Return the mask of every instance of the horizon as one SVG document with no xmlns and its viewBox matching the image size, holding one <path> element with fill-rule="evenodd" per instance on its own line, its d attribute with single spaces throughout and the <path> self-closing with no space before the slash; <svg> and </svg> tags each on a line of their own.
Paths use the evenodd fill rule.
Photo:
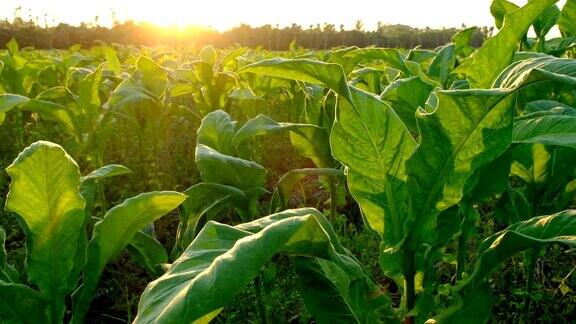
<svg viewBox="0 0 576 324">
<path fill-rule="evenodd" d="M 134 0 L 120 2 L 109 0 L 82 3 L 71 0 L 42 1 L 38 0 L 5 0 L 7 9 L 0 19 L 11 21 L 17 16 L 25 20 L 35 21 L 41 26 L 55 26 L 61 23 L 77 26 L 83 23 L 109 27 L 114 26 L 114 21 L 121 23 L 131 21 L 135 23 L 147 23 L 164 27 L 204 27 L 222 32 L 244 24 L 256 27 L 267 25 L 286 27 L 296 24 L 306 29 L 311 25 L 334 24 L 338 30 L 341 24 L 347 29 L 353 29 L 357 20 L 363 21 L 364 30 L 375 30 L 378 22 L 388 25 L 400 24 L 418 28 L 459 28 L 464 24 L 468 26 L 489 27 L 494 25 L 489 9 L 491 0 L 470 1 L 448 0 L 439 0 L 433 3 L 419 0 L 392 1 L 362 0 L 354 7 L 338 6 L 334 1 L 320 0 L 312 3 L 301 0 L 293 0 L 280 11 L 276 4 L 260 0 L 246 0 L 241 2 L 225 0 L 196 4 L 180 0 L 165 0 L 163 6 L 158 7 L 157 3 L 149 2 L 139 3 Z M 527 1 L 513 1 L 521 6 Z M 318 19 L 318 12 L 322 12 L 322 19 Z M 459 15 L 451 15 L 457 9 Z"/>
</svg>

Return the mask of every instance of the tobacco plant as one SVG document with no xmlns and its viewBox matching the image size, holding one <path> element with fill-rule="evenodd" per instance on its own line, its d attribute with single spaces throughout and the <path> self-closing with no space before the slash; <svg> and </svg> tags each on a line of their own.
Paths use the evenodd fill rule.
<svg viewBox="0 0 576 324">
<path fill-rule="evenodd" d="M 27 255 L 25 273 L 18 275 L 11 266 L 7 265 L 5 252 L 0 260 L 2 272 L 0 296 L 3 301 L 0 307 L 0 318 L 7 323 L 62 323 L 65 319 L 73 323 L 82 323 L 95 293 L 99 279 L 107 263 L 115 259 L 130 242 L 142 242 L 139 230 L 177 207 L 185 199 L 185 195 L 175 192 L 155 192 L 145 193 L 126 200 L 108 211 L 103 218 L 95 223 L 89 241 L 86 227 L 91 221 L 91 182 L 97 178 L 125 172 L 124 168 L 113 165 L 90 174 L 82 180 L 77 163 L 59 146 L 49 142 L 39 141 L 27 147 L 7 169 L 12 181 L 6 201 L 6 209 L 16 215 L 26 237 Z M 69 313 L 67 300 L 70 296 L 73 303 Z"/>
</svg>

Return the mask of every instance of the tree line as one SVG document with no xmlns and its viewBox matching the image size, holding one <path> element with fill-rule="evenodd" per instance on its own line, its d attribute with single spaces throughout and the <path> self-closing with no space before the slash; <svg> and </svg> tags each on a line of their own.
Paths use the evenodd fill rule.
<svg viewBox="0 0 576 324">
<path fill-rule="evenodd" d="M 88 48 L 100 42 L 149 46 L 162 45 L 181 46 L 194 45 L 201 46 L 209 44 L 221 48 L 238 45 L 256 48 L 260 47 L 270 50 L 288 50 L 292 43 L 310 49 L 325 49 L 341 46 L 373 46 L 411 48 L 418 46 L 425 48 L 433 48 L 448 43 L 453 35 L 461 28 L 444 28 L 440 29 L 424 28 L 416 28 L 405 25 L 391 25 L 378 23 L 376 30 L 365 30 L 362 21 L 357 21 L 354 28 L 350 30 L 345 29 L 344 25 L 324 24 L 310 25 L 306 27 L 296 24 L 285 27 L 269 25 L 254 27 L 244 24 L 223 32 L 205 28 L 189 27 L 176 29 L 145 23 L 136 23 L 129 21 L 122 23 L 116 22 L 113 27 L 102 27 L 96 23 L 74 26 L 62 23 L 56 26 L 42 26 L 36 21 L 16 18 L 12 21 L 0 21 L 0 47 L 5 47 L 6 43 L 15 38 L 21 46 L 30 46 L 40 49 L 67 48 L 75 44 Z M 492 34 L 493 28 L 479 27 L 471 40 L 472 45 L 478 47 L 484 39 Z"/>
</svg>

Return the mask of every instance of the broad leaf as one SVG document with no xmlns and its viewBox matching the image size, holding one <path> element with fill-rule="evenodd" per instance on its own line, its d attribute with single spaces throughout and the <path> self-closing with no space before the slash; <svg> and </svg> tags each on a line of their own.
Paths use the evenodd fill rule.
<svg viewBox="0 0 576 324">
<path fill-rule="evenodd" d="M 148 285 L 141 298 L 135 323 L 210 321 L 240 292 L 257 276 L 262 266 L 278 253 L 323 258 L 331 261 L 344 270 L 354 280 L 367 280 L 362 269 L 353 259 L 349 257 L 338 241 L 329 223 L 322 214 L 312 209 L 300 209 L 287 211 L 234 227 L 213 222 L 209 222 L 178 260 L 174 262 L 166 274 Z M 365 291 L 367 302 L 379 299 L 383 294 L 376 289 Z"/>
<path fill-rule="evenodd" d="M 403 237 L 403 225 L 407 218 L 407 192 L 405 184 L 406 178 L 404 164 L 416 145 L 415 141 L 402 122 L 391 108 L 375 97 L 367 93 L 352 88 L 354 106 L 343 100 L 339 101 L 336 120 L 331 133 L 331 145 L 335 158 L 347 166 L 347 173 L 348 185 L 351 193 L 359 204 L 368 225 L 377 232 L 392 246 L 398 243 Z"/>
<path fill-rule="evenodd" d="M 564 38 L 565 37 L 576 36 L 576 0 L 567 0 L 561 12 L 560 16 L 558 20 L 558 26 Z"/>
<path fill-rule="evenodd" d="M 0 94 L 0 113 L 5 113 L 16 106 L 20 104 L 28 102 L 28 98 L 20 95 L 14 94 Z"/>
<path fill-rule="evenodd" d="M 102 50 L 106 58 L 106 60 L 108 64 L 108 66 L 116 76 L 119 76 L 122 72 L 122 68 L 116 52 L 111 46 L 106 45 L 102 45 Z"/>
<path fill-rule="evenodd" d="M 232 141 L 237 147 L 244 141 L 249 138 L 255 136 L 278 133 L 280 132 L 289 131 L 299 133 L 299 130 L 309 128 L 317 128 L 317 126 L 309 124 L 283 123 L 283 122 L 279 123 L 267 116 L 260 114 L 247 122 L 237 131 Z"/>
<path fill-rule="evenodd" d="M 73 323 L 81 323 L 89 306 L 101 274 L 106 264 L 117 256 L 132 240 L 136 233 L 150 223 L 178 207 L 187 196 L 176 192 L 165 191 L 145 193 L 129 199 L 109 210 L 101 221 L 95 224 L 91 239 L 88 245 L 88 256 L 83 277 L 83 283 L 73 295 Z"/>
<path fill-rule="evenodd" d="M 222 208 L 230 206 L 234 207 L 242 213 L 249 214 L 250 202 L 249 198 L 245 192 L 237 188 L 215 183 L 207 183 L 203 182 L 195 185 L 183 192 L 188 196 L 181 206 L 180 213 L 180 221 L 177 232 L 174 253 L 181 253 L 192 241 L 200 229 L 198 225 L 202 218 L 212 219 L 212 215 L 216 215 Z"/>
<path fill-rule="evenodd" d="M 546 9 L 557 2 L 559 0 L 539 0 L 528 2 L 525 6 L 506 15 L 503 26 L 496 36 L 489 38 L 480 49 L 475 52 L 468 60 L 472 60 L 472 64 L 467 64 L 464 72 L 472 87 L 477 88 L 489 88 L 499 75 L 512 61 L 517 45 L 522 39 L 532 24 L 541 13 Z"/>
<path fill-rule="evenodd" d="M 498 29 L 502 28 L 503 23 L 504 21 L 504 17 L 508 14 L 519 9 L 519 6 L 513 3 L 506 0 L 493 0 L 490 7 L 490 11 L 495 20 L 495 24 Z"/>
<path fill-rule="evenodd" d="M 263 187 L 265 183 L 266 170 L 260 165 L 254 162 L 222 154 L 215 150 L 203 144 L 196 145 L 196 163 L 203 182 L 217 183 L 232 186 L 244 190 L 257 187 Z"/>
<path fill-rule="evenodd" d="M 130 169 L 124 166 L 116 164 L 110 164 L 103 167 L 96 169 L 86 176 L 82 177 L 82 182 L 94 180 L 100 180 L 106 178 L 133 173 Z"/>
<path fill-rule="evenodd" d="M 165 69 L 158 64 L 150 58 L 142 56 L 137 60 L 137 65 L 138 69 L 142 72 L 143 76 L 143 81 L 147 89 L 154 93 L 156 97 L 161 97 L 164 93 L 168 84 L 168 80 Z"/>
<path fill-rule="evenodd" d="M 434 112 L 419 111 L 418 122 L 421 133 L 421 142 L 417 149 L 407 162 L 408 184 L 411 201 L 410 209 L 411 221 L 416 222 L 409 225 L 411 238 L 410 247 L 414 252 L 420 243 L 430 243 L 435 240 L 434 233 L 436 225 L 436 219 L 440 212 L 459 202 L 463 195 L 464 186 L 476 169 L 488 163 L 503 153 L 508 147 L 511 141 L 513 112 L 515 96 L 501 90 L 465 90 L 461 91 L 437 91 L 438 105 Z"/>
<path fill-rule="evenodd" d="M 87 213 L 91 213 L 94 207 L 94 203 L 96 191 L 96 182 L 100 180 L 121 175 L 132 173 L 132 171 L 126 167 L 121 165 L 115 164 L 110 164 L 93 171 L 88 175 L 81 178 L 81 183 L 80 190 L 82 195 L 86 202 L 85 210 Z"/>
<path fill-rule="evenodd" d="M 25 285 L 19 284 L 7 283 L 0 280 L 0 322 L 8 324 L 26 324 L 49 323 L 46 313 L 46 309 L 49 302 L 45 299 L 35 290 Z"/>
<path fill-rule="evenodd" d="M 352 60 L 356 64 L 357 64 L 363 61 L 381 61 L 390 67 L 395 69 L 403 73 L 406 78 L 412 76 L 412 72 L 406 64 L 405 59 L 399 50 L 394 48 L 361 48 L 348 52 L 344 57 L 345 59 Z"/>
<path fill-rule="evenodd" d="M 419 107 L 424 107 L 427 100 L 433 87 L 422 81 L 417 77 L 411 77 L 397 80 L 388 85 L 380 97 L 384 101 L 389 104 L 409 130 L 416 135 L 418 131 L 416 123 L 416 112 Z"/>
<path fill-rule="evenodd" d="M 77 244 L 84 227 L 85 215 L 83 211 L 85 203 L 79 191 L 80 181 L 80 174 L 77 164 L 60 146 L 49 142 L 39 141 L 26 148 L 7 169 L 12 181 L 6 202 L 6 209 L 17 214 L 26 237 L 27 251 L 27 269 L 29 280 L 39 287 L 41 294 L 50 301 L 49 318 L 55 322 L 61 321 L 65 310 L 64 298 L 77 286 L 78 273 L 73 271 L 77 250 L 86 248 Z"/>
<path fill-rule="evenodd" d="M 233 156 L 234 154 L 234 149 L 232 145 L 232 139 L 236 132 L 236 124 L 238 123 L 232 120 L 229 114 L 221 110 L 217 110 L 206 115 L 203 119 L 200 127 L 198 130 L 197 144 L 202 144 L 215 150 L 222 154 Z"/>
<path fill-rule="evenodd" d="M 494 87 L 509 88 L 517 87 L 530 82 L 534 83 L 539 81 L 543 82 L 547 81 L 557 83 L 561 83 L 573 86 L 576 84 L 576 60 L 570 59 L 558 58 L 551 56 L 542 56 L 534 58 L 526 59 L 508 67 L 494 82 Z M 542 91 L 543 85 L 540 85 Z"/>
<path fill-rule="evenodd" d="M 137 231 L 131 241 L 128 250 L 131 256 L 152 275 L 160 276 L 163 272 L 160 265 L 168 263 L 169 260 L 167 251 L 154 237 L 141 231 Z"/>
<path fill-rule="evenodd" d="M 571 147 L 576 149 L 576 115 L 557 115 L 553 114 L 540 116 L 536 113 L 534 117 L 530 118 L 524 118 L 514 123 L 513 140 L 514 143 L 537 143 L 549 145 L 553 145 Z"/>
<path fill-rule="evenodd" d="M 294 59 L 290 60 L 282 59 L 270 59 L 251 64 L 239 70 L 238 73 L 245 73 L 247 72 L 307 82 L 314 84 L 323 84 L 345 98 L 350 100 L 350 96 L 345 75 L 341 66 L 337 64 L 327 63 L 305 59 Z"/>
<path fill-rule="evenodd" d="M 371 282 L 364 280 L 356 280 L 332 262 L 320 259 L 297 257 L 295 261 L 295 270 L 298 276 L 301 294 L 307 309 L 313 316 L 315 321 L 319 323 L 374 323 L 378 322 L 393 323 L 399 323 L 390 309 L 390 299 L 383 295 L 371 300 L 365 292 L 377 291 Z"/>
</svg>

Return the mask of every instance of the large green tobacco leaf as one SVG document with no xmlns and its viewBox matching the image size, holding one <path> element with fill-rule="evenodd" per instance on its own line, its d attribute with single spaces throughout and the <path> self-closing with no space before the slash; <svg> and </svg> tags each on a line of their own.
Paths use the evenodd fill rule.
<svg viewBox="0 0 576 324">
<path fill-rule="evenodd" d="M 27 97 L 15 94 L 0 94 L 0 114 L 4 114 L 8 111 L 15 107 L 28 111 L 37 113 L 44 119 L 60 123 L 65 129 L 70 130 L 74 129 L 73 123 L 69 115 L 66 111 L 66 107 L 59 104 L 44 100 L 38 99 L 31 99 Z"/>
<path fill-rule="evenodd" d="M 553 108 L 560 108 L 565 115 L 576 115 L 576 109 L 562 103 L 556 101 L 550 100 L 538 100 L 527 103 L 523 113 L 528 114 L 538 112 L 543 112 L 547 113 L 554 109 L 554 111 L 559 110 Z"/>
<path fill-rule="evenodd" d="M 89 74 L 82 80 L 80 82 L 78 86 L 78 96 L 77 103 L 84 117 L 83 120 L 84 126 L 87 130 L 92 129 L 93 125 L 100 116 L 101 101 L 100 99 L 99 90 L 101 85 L 103 65 L 99 65 L 93 72 Z"/>
<path fill-rule="evenodd" d="M 433 88 L 432 86 L 424 82 L 417 77 L 411 77 L 397 80 L 388 85 L 380 97 L 384 102 L 388 103 L 400 118 L 409 130 L 415 134 L 418 132 L 416 122 L 416 112 L 419 107 L 424 107 L 427 100 Z"/>
<path fill-rule="evenodd" d="M 189 188 L 184 192 L 188 197 L 181 206 L 180 213 L 180 221 L 177 233 L 174 253 L 181 253 L 192 241 L 199 230 L 198 224 L 202 218 L 212 219 L 223 207 L 232 206 L 242 215 L 248 215 L 250 212 L 250 198 L 247 193 L 237 188 L 216 183 L 199 183 Z"/>
<path fill-rule="evenodd" d="M 331 153 L 329 141 L 329 130 L 322 128 L 305 128 L 300 130 L 297 132 L 290 132 L 290 139 L 292 144 L 301 156 L 311 159 L 317 167 L 324 168 L 333 167 L 335 163 Z"/>
<path fill-rule="evenodd" d="M 222 154 L 215 150 L 203 144 L 196 145 L 196 163 L 203 182 L 217 183 L 231 186 L 245 190 L 257 187 L 263 187 L 265 183 L 266 170 L 260 165 L 254 162 Z"/>
<path fill-rule="evenodd" d="M 14 94 L 0 94 L 0 113 L 5 113 L 14 107 L 20 104 L 28 102 L 28 98 L 20 95 Z"/>
<path fill-rule="evenodd" d="M 534 22 L 533 27 L 536 34 L 541 42 L 548 33 L 556 24 L 558 18 L 560 14 L 560 10 L 556 5 L 552 5 L 545 10 Z"/>
<path fill-rule="evenodd" d="M 314 84 L 323 84 L 350 101 L 350 95 L 345 75 L 342 67 L 338 64 L 327 63 L 305 59 L 294 59 L 290 60 L 284 59 L 272 59 L 265 60 L 251 64 L 239 70 L 238 73 L 245 73 L 247 72 L 307 82 Z"/>
<path fill-rule="evenodd" d="M 511 175 L 518 177 L 527 183 L 546 183 L 549 171 L 548 165 L 551 164 L 552 157 L 544 145 L 538 144 L 534 145 L 518 145 L 511 148 L 511 153 L 513 157 L 513 161 L 511 169 Z"/>
<path fill-rule="evenodd" d="M 5 113 L 21 103 L 24 103 L 28 101 L 28 98 L 15 94 L 0 94 L 0 123 L 1 125 L 4 120 L 5 116 Z"/>
<path fill-rule="evenodd" d="M 156 271 L 157 265 L 168 261 L 166 250 L 162 246 L 155 238 L 139 230 L 135 235 L 130 244 L 129 249 L 133 258 L 152 273 Z M 109 178 L 132 173 L 130 169 L 124 166 L 116 164 L 110 164 L 103 167 L 96 169 L 86 176 L 82 177 L 81 187 L 81 193 L 86 201 L 86 205 L 85 209 L 87 213 L 91 213 L 94 205 L 94 201 L 96 190 L 96 182 Z M 86 235 L 84 240 L 88 241 Z"/>
<path fill-rule="evenodd" d="M 150 58 L 142 56 L 137 60 L 137 65 L 138 69 L 142 72 L 142 79 L 146 88 L 156 95 L 156 97 L 160 97 L 163 95 L 166 88 L 168 84 L 168 80 L 166 70 L 161 66 Z"/>
<path fill-rule="evenodd" d="M 303 258 L 295 258 L 295 270 L 299 279 L 298 283 L 301 288 L 301 294 L 307 309 L 310 313 L 315 314 L 315 320 L 320 323 L 357 323 L 360 321 L 347 301 L 341 293 L 339 288 L 328 276 L 323 268 L 324 264 L 317 261 L 317 259 Z M 341 278 L 347 279 L 345 273 L 336 267 L 334 270 Z"/>
<path fill-rule="evenodd" d="M 490 7 L 490 11 L 495 20 L 495 24 L 497 28 L 501 29 L 504 21 L 504 17 L 508 14 L 520 8 L 515 4 L 505 0 L 493 0 Z"/>
<path fill-rule="evenodd" d="M 110 95 L 108 102 L 109 109 L 118 112 L 123 108 L 147 102 L 153 102 L 157 99 L 155 94 L 147 89 L 141 84 L 130 78 L 121 82 L 113 92 Z"/>
<path fill-rule="evenodd" d="M 335 158 L 347 166 L 348 185 L 351 193 L 359 204 L 368 225 L 377 232 L 392 246 L 399 242 L 404 237 L 403 230 L 403 225 L 407 218 L 407 192 L 405 183 L 406 179 L 404 164 L 416 145 L 415 141 L 400 119 L 391 108 L 372 95 L 352 88 L 353 105 L 343 100 L 339 101 L 336 120 L 330 136 L 332 150 Z"/>
<path fill-rule="evenodd" d="M 285 123 L 284 122 L 280 123 L 275 121 L 267 116 L 259 114 L 259 115 L 245 123 L 236 133 L 232 141 L 238 147 L 242 142 L 251 137 L 288 131 L 299 133 L 300 130 L 308 128 L 318 128 L 317 126 L 309 124 Z"/>
<path fill-rule="evenodd" d="M 410 249 L 416 250 L 419 243 L 433 243 L 437 216 L 442 211 L 459 202 L 463 195 L 464 186 L 475 170 L 491 161 L 503 153 L 511 143 L 513 110 L 515 97 L 504 90 L 465 90 L 463 91 L 437 91 L 438 107 L 432 112 L 419 111 L 418 122 L 421 133 L 421 142 L 417 149 L 407 162 L 408 186 L 411 199 L 410 211 L 411 219 L 414 223 L 410 225 L 412 239 Z"/>
<path fill-rule="evenodd" d="M 75 126 L 73 121 L 68 111 L 67 107 L 59 104 L 44 100 L 36 99 L 30 99 L 30 100 L 20 105 L 19 108 L 23 110 L 36 113 L 43 119 L 56 122 L 60 124 L 64 129 L 71 133 L 75 131 Z"/>
<path fill-rule="evenodd" d="M 27 254 L 27 271 L 30 282 L 38 286 L 42 295 L 50 301 L 49 318 L 58 323 L 64 314 L 64 297 L 75 288 L 78 274 L 73 270 L 77 250 L 86 248 L 78 245 L 79 238 L 82 232 L 85 218 L 84 209 L 85 202 L 79 192 L 80 174 L 77 164 L 60 146 L 49 142 L 39 141 L 26 148 L 7 169 L 12 181 L 6 201 L 6 209 L 18 214 L 20 222 L 26 236 Z"/>
<path fill-rule="evenodd" d="M 229 114 L 221 110 L 217 110 L 206 115 L 203 119 L 200 127 L 197 132 L 198 136 L 197 140 L 197 144 L 205 145 L 217 151 L 222 154 L 234 156 L 234 148 L 232 144 L 232 139 L 236 132 L 236 126 L 237 122 L 232 120 Z"/>
<path fill-rule="evenodd" d="M 110 164 L 105 166 L 104 166 L 93 171 L 86 176 L 82 177 L 82 182 L 94 180 L 100 180 L 106 178 L 132 173 L 130 169 L 124 166 L 116 164 Z"/>
<path fill-rule="evenodd" d="M 576 0 L 567 0 L 561 12 L 560 16 L 558 20 L 558 26 L 564 38 L 565 37 L 576 36 Z"/>
<path fill-rule="evenodd" d="M 94 201 L 96 192 L 96 182 L 104 179 L 121 175 L 132 173 L 132 171 L 126 167 L 121 165 L 115 164 L 110 164 L 92 171 L 90 174 L 81 178 L 81 183 L 80 190 L 82 195 L 86 202 L 85 210 L 87 213 L 91 213 L 93 209 L 94 205 Z"/>
<path fill-rule="evenodd" d="M 91 240 L 88 245 L 88 255 L 83 277 L 83 283 L 74 294 L 73 299 L 74 313 L 72 323 L 81 323 L 96 289 L 100 276 L 106 264 L 120 253 L 132 240 L 136 233 L 150 223 L 178 207 L 187 196 L 176 192 L 165 191 L 145 193 L 129 199 L 109 210 L 101 221 L 95 224 Z"/>
<path fill-rule="evenodd" d="M 344 59 L 350 60 L 355 63 L 355 65 L 363 61 L 381 61 L 390 67 L 395 69 L 403 73 L 407 77 L 412 76 L 412 72 L 406 64 L 405 59 L 399 50 L 394 48 L 361 48 L 349 52 L 344 55 Z"/>
<path fill-rule="evenodd" d="M 464 188 L 464 195 L 467 196 L 466 200 L 477 202 L 483 202 L 492 196 L 501 193 L 506 190 L 509 184 L 508 180 L 510 172 L 512 155 L 509 150 L 500 156 L 487 164 L 475 170 L 474 174 L 469 179 Z"/>
<path fill-rule="evenodd" d="M 163 273 L 161 265 L 168 263 L 169 259 L 168 254 L 166 250 L 161 243 L 156 240 L 153 236 L 143 232 L 144 231 L 138 231 L 134 236 L 128 247 L 128 251 L 133 259 L 144 268 L 146 268 L 149 273 L 154 276 L 159 276 Z"/>
<path fill-rule="evenodd" d="M 477 31 L 477 27 L 470 27 L 465 29 L 464 29 L 455 34 L 452 38 L 452 42 L 454 43 L 455 47 L 455 54 L 460 56 L 467 57 L 474 48 L 469 45 L 475 32 Z"/>
<path fill-rule="evenodd" d="M 440 48 L 433 61 L 430 65 L 428 71 L 427 75 L 434 78 L 439 81 L 443 88 L 445 89 L 449 88 L 450 75 L 456 64 L 456 44 L 449 44 Z"/>
<path fill-rule="evenodd" d="M 532 83 L 548 81 L 558 83 L 563 83 L 572 86 L 576 85 L 576 60 L 570 59 L 558 58 L 551 56 L 539 56 L 541 57 L 532 58 L 521 61 L 504 70 L 500 76 L 494 81 L 494 87 L 509 88 L 517 87 L 525 83 L 532 82 Z"/>
<path fill-rule="evenodd" d="M 492 84 L 498 76 L 512 61 L 517 45 L 522 39 L 532 24 L 541 14 L 546 9 L 557 2 L 559 0 L 535 0 L 529 2 L 523 7 L 508 14 L 505 17 L 503 26 L 496 36 L 489 38 L 480 49 L 475 52 L 468 60 L 471 60 L 471 64 L 465 64 L 464 73 L 473 88 L 490 88 Z"/>
<path fill-rule="evenodd" d="M 474 270 L 462 289 L 465 293 L 468 289 L 474 288 L 487 278 L 496 268 L 500 264 L 515 254 L 532 248 L 549 244 L 564 244 L 570 246 L 576 246 L 576 210 L 567 210 L 552 215 L 535 217 L 528 220 L 516 223 L 510 226 L 504 230 L 489 237 L 483 242 L 479 249 L 479 258 Z"/>
<path fill-rule="evenodd" d="M 528 199 L 532 206 L 528 209 L 534 209 L 533 214 L 521 214 L 519 219 L 525 219 L 535 215 L 549 213 L 555 211 L 564 209 L 570 207 L 570 200 L 573 199 L 573 188 L 571 189 L 569 183 L 574 180 L 576 173 L 576 155 L 573 148 L 558 146 L 547 146 L 540 144 L 524 144 L 520 145 L 515 145 L 511 150 L 513 161 L 511 171 L 511 175 L 515 176 L 525 184 L 527 190 L 522 193 L 517 192 L 518 201 L 524 201 Z"/>
<path fill-rule="evenodd" d="M 58 104 L 43 100 L 35 99 L 31 99 L 20 95 L 8 93 L 0 94 L 0 117 L 3 117 L 5 113 L 15 107 L 32 112 L 38 113 L 43 119 L 59 122 L 62 126 L 68 130 L 72 130 L 74 127 L 70 118 L 70 117 L 66 111 L 66 107 Z"/>
<path fill-rule="evenodd" d="M 102 45 L 101 47 L 104 54 L 106 58 L 106 60 L 108 64 L 108 68 L 117 76 L 119 76 L 122 72 L 122 68 L 116 52 L 111 46 L 106 45 Z"/>
<path fill-rule="evenodd" d="M 368 280 L 362 269 L 348 254 L 338 241 L 329 223 L 322 214 L 312 209 L 300 209 L 287 211 L 234 227 L 213 222 L 209 222 L 178 260 L 174 262 L 166 274 L 149 284 L 141 298 L 135 323 L 167 323 L 200 321 L 207 322 L 214 318 L 239 293 L 257 276 L 262 266 L 278 253 L 321 258 L 332 261 L 349 275 L 353 282 Z M 372 284 L 372 289 L 366 289 L 362 295 L 367 303 L 381 299 L 382 293 Z M 385 308 L 390 306 L 378 304 L 379 308 Z"/>
<path fill-rule="evenodd" d="M 519 120 L 514 123 L 513 140 L 514 143 L 537 143 L 549 145 L 555 145 L 576 148 L 576 115 L 557 115 L 553 114 L 541 116 L 536 112 L 533 117 L 528 116 Z"/>
<path fill-rule="evenodd" d="M 298 277 L 301 294 L 307 309 L 313 316 L 315 321 L 319 323 L 375 323 L 379 322 L 392 323 L 399 323 L 390 309 L 390 299 L 383 294 L 372 300 L 366 298 L 365 291 L 378 291 L 369 280 L 356 280 L 335 264 L 329 261 L 315 258 L 296 257 L 295 262 L 295 270 Z"/>
<path fill-rule="evenodd" d="M 0 322 L 8 324 L 26 324 L 49 323 L 46 314 L 46 308 L 49 302 L 41 296 L 37 291 L 25 285 L 4 282 L 0 280 Z"/>
</svg>

